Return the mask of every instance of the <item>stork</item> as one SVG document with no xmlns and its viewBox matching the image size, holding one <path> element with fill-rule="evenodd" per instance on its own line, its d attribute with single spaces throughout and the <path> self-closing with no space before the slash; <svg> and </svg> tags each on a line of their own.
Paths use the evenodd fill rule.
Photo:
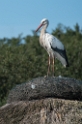
<svg viewBox="0 0 82 124">
<path fill-rule="evenodd" d="M 65 48 L 61 41 L 54 36 L 48 33 L 46 33 L 46 28 L 48 27 L 49 23 L 48 19 L 44 18 L 44 20 L 43 18 L 40 24 L 36 30 L 36 33 L 42 26 L 42 28 L 39 39 L 40 44 L 47 52 L 49 56 L 48 61 L 48 66 L 47 77 L 50 73 L 50 69 L 51 67 L 50 66 L 52 65 L 52 69 L 53 75 L 54 77 L 54 68 L 55 58 L 56 58 L 62 63 L 64 67 L 68 67 L 69 65 L 67 57 Z"/>
</svg>

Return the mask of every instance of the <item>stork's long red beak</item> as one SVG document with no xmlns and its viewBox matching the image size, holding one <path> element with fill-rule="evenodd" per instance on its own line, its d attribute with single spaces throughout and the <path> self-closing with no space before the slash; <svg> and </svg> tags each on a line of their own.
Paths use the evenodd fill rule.
<svg viewBox="0 0 82 124">
<path fill-rule="evenodd" d="M 35 31 L 36 32 L 44 25 L 42 24 L 41 23 Z"/>
</svg>

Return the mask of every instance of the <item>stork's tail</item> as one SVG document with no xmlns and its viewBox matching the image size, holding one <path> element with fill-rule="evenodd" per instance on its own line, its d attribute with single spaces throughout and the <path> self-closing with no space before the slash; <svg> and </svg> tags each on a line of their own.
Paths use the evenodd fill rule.
<svg viewBox="0 0 82 124">
<path fill-rule="evenodd" d="M 69 64 L 67 60 L 67 64 L 66 67 L 69 67 Z"/>
</svg>

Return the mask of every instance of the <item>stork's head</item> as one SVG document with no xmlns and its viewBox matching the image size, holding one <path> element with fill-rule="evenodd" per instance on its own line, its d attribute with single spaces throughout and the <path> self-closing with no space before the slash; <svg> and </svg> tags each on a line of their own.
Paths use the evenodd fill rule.
<svg viewBox="0 0 82 124">
<path fill-rule="evenodd" d="M 43 26 L 47 28 L 47 27 L 49 23 L 49 21 L 45 18 L 43 19 L 42 19 L 40 24 L 36 30 L 36 32 Z"/>
</svg>

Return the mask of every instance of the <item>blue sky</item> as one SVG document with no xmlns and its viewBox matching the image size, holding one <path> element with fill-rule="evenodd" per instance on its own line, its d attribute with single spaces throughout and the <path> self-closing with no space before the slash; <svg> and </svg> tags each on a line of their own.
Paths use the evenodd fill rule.
<svg viewBox="0 0 82 124">
<path fill-rule="evenodd" d="M 18 37 L 18 35 L 22 33 L 24 37 L 25 36 L 31 34 L 32 34 L 32 30 L 35 30 L 39 24 L 42 19 L 44 18 L 48 18 L 49 22 L 49 26 L 47 30 L 47 31 L 51 33 L 53 29 L 55 29 L 56 28 L 58 23 L 60 23 L 66 26 L 73 28 L 76 23 L 78 23 L 81 29 L 82 27 L 82 0 L 47 0 L 0 0 L 0 38 L 8 37 L 6 38 Z"/>
</svg>

